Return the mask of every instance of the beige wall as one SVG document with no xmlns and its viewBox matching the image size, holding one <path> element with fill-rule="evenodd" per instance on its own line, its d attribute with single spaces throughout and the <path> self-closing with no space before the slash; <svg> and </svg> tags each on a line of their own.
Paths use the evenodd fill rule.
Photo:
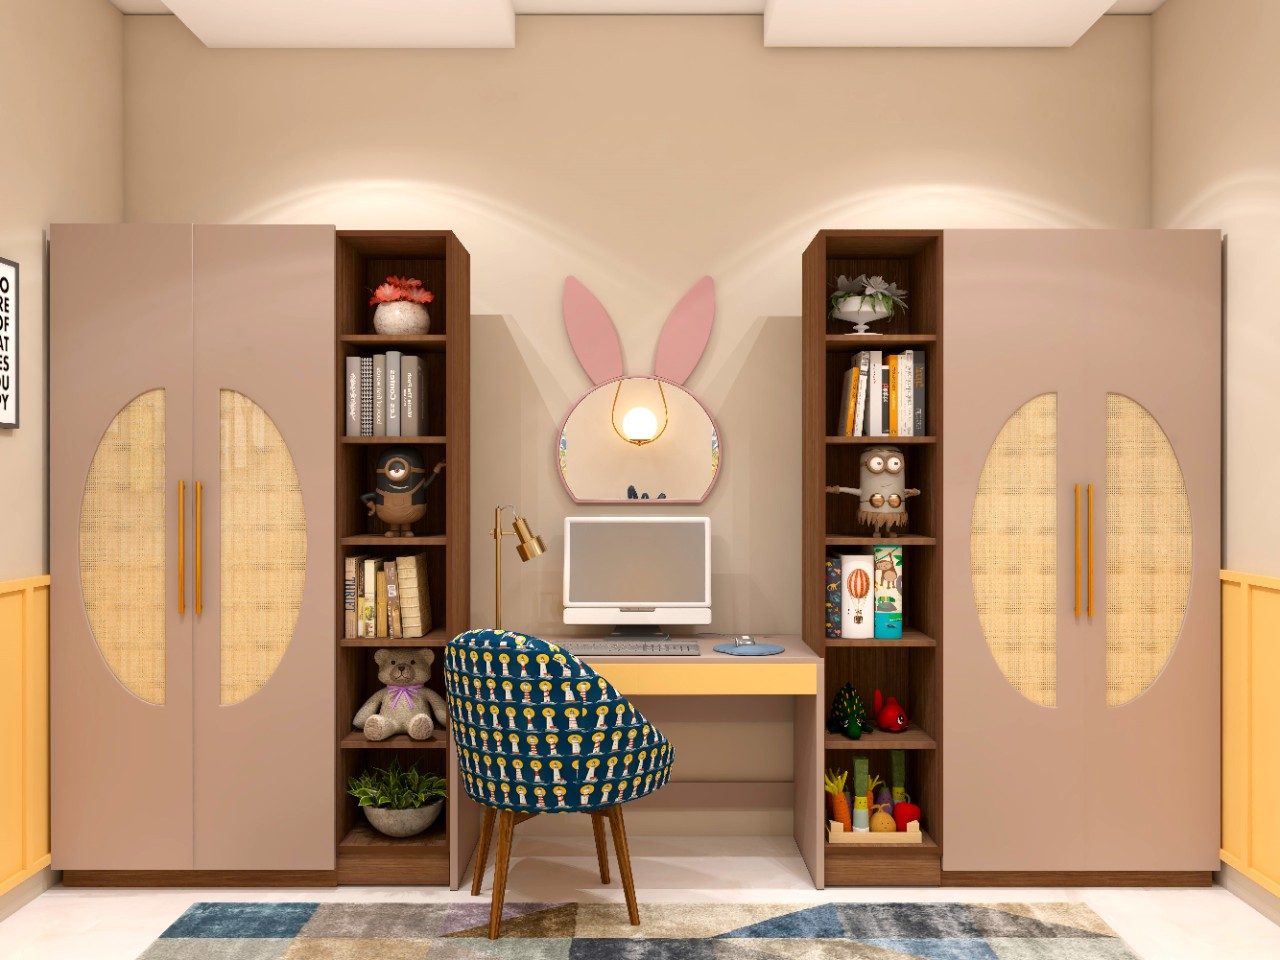
<svg viewBox="0 0 1280 960">
<path fill-rule="evenodd" d="M 1227 234 L 1225 388 L 1224 568 L 1271 575 L 1280 574 L 1280 512 L 1273 493 L 1280 482 L 1280 449 L 1274 440 L 1280 405 L 1280 338 L 1276 278 L 1280 265 L 1280 72 L 1276 67 L 1277 40 L 1280 36 L 1280 5 L 1270 0 L 1168 0 L 1154 17 L 1154 131 L 1153 216 L 1156 227 L 1218 227 Z"/>
<path fill-rule="evenodd" d="M 0 431 L 0 581 L 46 572 L 46 470 L 44 294 L 44 230 L 51 221 L 119 220 L 122 215 L 122 51 L 123 17 L 105 0 L 0 0 L 0 123 L 5 137 L 0 163 L 0 256 L 20 262 L 20 428 Z"/>
<path fill-rule="evenodd" d="M 720 421 L 725 445 L 725 472 L 704 509 L 712 517 L 715 629 L 798 632 L 800 622 L 799 304 L 801 252 L 819 227 L 1144 226 L 1149 222 L 1150 28 L 1148 18 L 1107 18 L 1071 50 L 771 50 L 761 47 L 759 18 L 520 18 L 517 48 L 499 51 L 208 51 L 172 17 L 126 20 L 126 218 L 133 220 L 336 223 L 340 227 L 449 227 L 473 254 L 473 615 L 477 623 L 491 619 L 492 545 L 484 536 L 496 502 L 518 503 L 547 538 L 552 554 L 507 576 L 506 622 L 533 631 L 555 630 L 560 613 L 562 518 L 573 510 L 553 470 L 556 425 L 589 383 L 568 348 L 558 308 L 563 277 L 575 273 L 602 298 L 620 329 L 629 372 L 649 371 L 660 325 L 685 289 L 704 272 L 716 277 L 720 310 L 711 344 L 689 385 Z M 655 712 L 681 749 L 681 780 L 790 780 L 790 716 L 785 705 L 745 702 Z M 637 830 L 790 833 L 790 811 L 783 808 L 756 818 L 744 811 L 638 815 Z"/>
</svg>

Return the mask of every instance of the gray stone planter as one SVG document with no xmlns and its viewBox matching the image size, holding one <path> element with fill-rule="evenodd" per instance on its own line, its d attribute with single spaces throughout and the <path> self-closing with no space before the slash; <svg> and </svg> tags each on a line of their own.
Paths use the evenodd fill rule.
<svg viewBox="0 0 1280 960">
<path fill-rule="evenodd" d="M 378 304 L 375 309 L 373 321 L 374 329 L 377 334 L 402 336 L 427 334 L 430 327 L 430 316 L 424 304 L 401 300 Z"/>
<path fill-rule="evenodd" d="M 399 838 L 414 836 L 424 831 L 434 823 L 442 810 L 444 801 L 442 799 L 422 807 L 399 810 L 367 806 L 362 808 L 368 821 L 373 828 L 384 835 Z"/>
</svg>

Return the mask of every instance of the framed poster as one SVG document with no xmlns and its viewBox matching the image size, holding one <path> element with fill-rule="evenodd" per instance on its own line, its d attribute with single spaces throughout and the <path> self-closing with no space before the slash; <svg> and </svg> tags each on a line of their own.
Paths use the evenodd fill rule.
<svg viewBox="0 0 1280 960">
<path fill-rule="evenodd" d="M 12 429 L 18 427 L 18 281 L 19 265 L 15 262 L 0 257 L 0 429 Z"/>
</svg>

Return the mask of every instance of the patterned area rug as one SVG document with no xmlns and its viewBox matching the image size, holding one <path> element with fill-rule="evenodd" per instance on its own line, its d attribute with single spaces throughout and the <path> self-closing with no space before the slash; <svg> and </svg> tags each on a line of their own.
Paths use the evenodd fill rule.
<svg viewBox="0 0 1280 960">
<path fill-rule="evenodd" d="M 825 904 L 816 906 L 738 904 L 642 904 L 642 927 L 631 927 L 621 904 L 511 904 L 506 907 L 502 940 L 487 940 L 488 904 L 477 902 L 458 904 L 353 903 L 200 903 L 191 907 L 143 955 L 143 960 L 437 960 L 909 960 L 1136 960 L 1120 939 L 1086 905 L 1075 903 L 952 904 L 948 903 Z"/>
</svg>

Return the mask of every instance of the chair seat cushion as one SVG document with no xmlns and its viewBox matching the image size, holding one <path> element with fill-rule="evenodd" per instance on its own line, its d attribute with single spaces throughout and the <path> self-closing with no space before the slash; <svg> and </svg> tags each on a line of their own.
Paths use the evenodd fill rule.
<svg viewBox="0 0 1280 960">
<path fill-rule="evenodd" d="M 647 795 L 667 783 L 674 755 L 673 747 L 653 725 L 590 666 L 554 644 L 524 634 L 486 629 L 469 631 L 448 641 L 444 665 L 450 715 L 463 778 L 469 797 L 488 806 L 519 811 L 580 812 L 611 806 Z"/>
</svg>

